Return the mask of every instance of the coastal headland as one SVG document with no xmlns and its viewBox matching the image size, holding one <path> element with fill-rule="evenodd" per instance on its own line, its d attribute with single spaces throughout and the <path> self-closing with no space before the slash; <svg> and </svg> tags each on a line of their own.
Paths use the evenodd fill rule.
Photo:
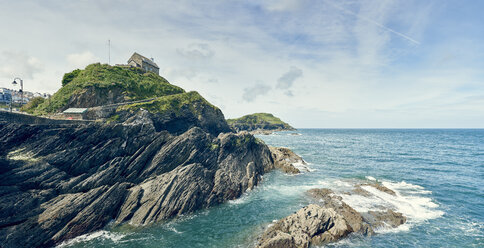
<svg viewBox="0 0 484 248">
<path fill-rule="evenodd" d="M 249 132 L 296 130 L 271 114 L 261 113 L 227 121 L 220 109 L 211 104 L 196 92 L 186 92 L 153 72 L 146 72 L 137 68 L 92 64 L 81 70 L 67 73 L 63 81 L 63 87 L 49 99 L 23 108 L 28 114 L 0 112 L 0 247 L 51 247 L 78 236 L 110 226 L 146 226 L 217 205 L 237 198 L 262 183 L 264 173 L 277 169 L 289 174 L 310 173 L 307 162 L 288 148 L 268 146 Z M 303 247 L 335 241 L 353 232 L 371 235 L 374 229 L 382 225 L 397 226 L 405 222 L 405 217 L 390 209 L 368 213 L 358 213 L 327 189 L 313 189 L 308 194 L 316 199 L 315 203 L 307 206 L 267 228 L 256 243 L 260 247 Z M 72 120 L 63 115 L 68 109 L 83 110 L 81 120 Z M 371 186 L 390 195 L 392 191 L 376 184 Z M 362 185 L 351 193 L 357 194 L 365 193 Z"/>
<path fill-rule="evenodd" d="M 260 184 L 263 174 L 275 168 L 289 168 L 292 164 L 276 163 L 269 147 L 249 133 L 234 133 L 226 122 L 221 110 L 212 105 L 196 92 L 187 92 L 153 73 L 136 69 L 94 64 L 66 76 L 62 88 L 49 99 L 27 110 L 37 116 L 3 112 L 0 121 L 0 242 L 2 247 L 49 247 L 80 235 L 100 229 L 108 224 L 141 226 L 158 222 L 235 199 L 246 191 Z M 56 120 L 41 117 L 57 116 L 65 109 L 109 106 L 119 104 L 88 121 Z"/>
</svg>

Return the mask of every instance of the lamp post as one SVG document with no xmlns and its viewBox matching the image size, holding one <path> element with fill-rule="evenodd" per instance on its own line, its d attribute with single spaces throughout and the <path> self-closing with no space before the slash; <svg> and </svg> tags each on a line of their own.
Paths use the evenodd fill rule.
<svg viewBox="0 0 484 248">
<path fill-rule="evenodd" d="M 11 91 L 10 93 L 10 113 L 12 113 L 13 98 L 13 95 Z"/>
<path fill-rule="evenodd" d="M 21 99 L 20 106 L 22 106 L 23 102 L 23 80 L 17 77 L 15 78 L 14 79 L 12 83 L 14 86 L 17 85 L 17 79 L 20 83 L 20 87 L 21 87 L 20 91 L 19 91 L 21 95 Z"/>
</svg>

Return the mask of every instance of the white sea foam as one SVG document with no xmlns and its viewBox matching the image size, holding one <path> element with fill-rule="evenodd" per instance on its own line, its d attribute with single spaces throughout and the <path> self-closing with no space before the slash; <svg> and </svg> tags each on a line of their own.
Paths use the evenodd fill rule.
<svg viewBox="0 0 484 248">
<path fill-rule="evenodd" d="M 353 188 L 355 184 L 349 181 L 340 180 L 336 180 L 332 182 L 337 189 L 342 190 L 348 190 Z"/>
<path fill-rule="evenodd" d="M 374 177 L 370 176 L 368 176 L 364 177 L 368 180 L 373 181 L 377 181 Z"/>
<path fill-rule="evenodd" d="M 396 182 L 397 183 L 387 181 L 383 181 L 382 184 L 386 187 L 391 189 L 400 190 L 421 190 L 425 189 L 421 186 L 408 183 L 404 182 L 406 181 Z"/>
<path fill-rule="evenodd" d="M 248 193 L 244 193 L 243 195 L 238 198 L 233 200 L 229 200 L 228 202 L 229 204 L 233 204 L 236 205 L 245 203 L 249 198 L 249 194 Z"/>
<path fill-rule="evenodd" d="M 423 187 L 404 182 L 389 182 L 385 181 L 382 185 L 394 191 L 396 195 L 392 195 L 379 190 L 371 186 L 361 186 L 361 188 L 370 193 L 370 196 L 366 196 L 355 194 L 350 195 L 344 194 L 340 194 L 344 201 L 351 206 L 358 212 L 366 212 L 372 210 L 387 209 L 391 209 L 401 213 L 407 217 L 407 223 L 396 228 L 381 228 L 376 232 L 392 232 L 407 231 L 414 224 L 422 222 L 426 220 L 437 218 L 442 216 L 444 212 L 437 209 L 439 205 L 432 201 L 432 199 L 423 195 L 431 194 L 431 191 L 425 190 Z"/>
<path fill-rule="evenodd" d="M 332 182 L 320 180 L 315 183 L 302 184 L 298 185 L 266 185 L 262 186 L 262 189 L 267 191 L 276 192 L 280 195 L 286 196 L 290 196 L 299 195 L 311 189 L 316 188 L 327 188 L 331 186 Z"/>
<path fill-rule="evenodd" d="M 65 241 L 60 244 L 56 246 L 57 248 L 64 247 L 68 247 L 78 243 L 92 241 L 90 240 L 101 239 L 108 239 L 113 241 L 114 242 L 118 242 L 126 236 L 127 235 L 115 233 L 103 230 L 99 231 L 98 231 L 91 233 L 85 234 L 69 240 Z"/>
<path fill-rule="evenodd" d="M 302 162 L 298 162 L 292 163 L 293 166 L 298 169 L 302 172 L 313 172 L 314 170 L 315 169 L 311 169 L 307 164 L 305 164 L 301 161 Z"/>
<path fill-rule="evenodd" d="M 461 220 L 456 226 L 464 232 L 469 236 L 483 236 L 484 232 L 484 223 L 481 222 L 481 223 L 464 220 Z"/>
<path fill-rule="evenodd" d="M 413 224 L 407 223 L 406 223 L 394 228 L 393 228 L 390 226 L 381 227 L 374 230 L 377 233 L 390 233 L 405 232 L 409 231 Z"/>
<path fill-rule="evenodd" d="M 166 226 L 166 229 L 172 231 L 177 234 L 181 234 L 184 232 L 179 231 L 174 227 L 170 225 Z"/>
</svg>

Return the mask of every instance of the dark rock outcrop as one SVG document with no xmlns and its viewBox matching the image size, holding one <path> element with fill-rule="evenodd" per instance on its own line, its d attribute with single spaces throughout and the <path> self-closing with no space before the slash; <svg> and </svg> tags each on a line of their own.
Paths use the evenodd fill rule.
<svg viewBox="0 0 484 248">
<path fill-rule="evenodd" d="M 362 186 L 370 186 L 380 191 L 391 195 L 396 196 L 396 193 L 392 190 L 379 183 L 375 183 L 368 183 L 360 184 L 355 187 L 355 191 L 361 194 L 368 194 L 368 191 L 367 191 L 360 187 Z"/>
<path fill-rule="evenodd" d="M 148 224 L 215 205 L 238 197 L 244 192 L 260 183 L 262 174 L 274 166 L 269 148 L 249 134 L 222 133 L 215 128 L 204 128 L 203 124 L 198 124 L 173 132 L 165 130 L 156 130 L 153 120 L 145 113 L 141 112 L 122 124 L 60 124 L 34 125 L 0 122 L 0 247 L 47 247 L 82 234 L 100 229 L 113 219 L 115 224 L 130 223 L 134 225 Z"/>
<path fill-rule="evenodd" d="M 301 157 L 289 149 L 284 147 L 273 147 L 269 146 L 270 150 L 272 154 L 274 160 L 274 164 L 275 168 L 278 168 L 285 172 L 285 173 L 296 174 L 300 173 L 300 169 L 308 171 L 307 164 Z"/>
<path fill-rule="evenodd" d="M 123 89 L 119 88 L 97 88 L 92 86 L 84 88 L 82 91 L 72 95 L 65 106 L 60 109 L 61 112 L 68 108 L 85 108 L 118 103 L 122 102 L 127 101 Z"/>
<path fill-rule="evenodd" d="M 341 197 L 335 194 L 331 189 L 312 189 L 307 192 L 310 196 L 317 200 L 317 204 L 311 204 L 301 209 L 297 212 L 280 220 L 266 230 L 259 239 L 257 247 L 261 248 L 278 247 L 291 247 L 304 248 L 314 245 L 320 245 L 336 241 L 353 232 L 368 235 L 374 234 L 374 230 L 385 226 L 396 227 L 405 223 L 407 219 L 402 214 L 389 209 L 382 211 L 371 211 L 360 213 L 344 202 Z M 386 188 L 381 188 L 385 191 Z"/>
<path fill-rule="evenodd" d="M 260 239 L 257 247 L 264 248 L 280 247 L 289 248 L 306 248 L 313 244 L 322 244 L 334 241 L 343 237 L 350 233 L 348 226 L 344 218 L 332 209 L 323 207 L 315 204 L 310 204 L 297 212 L 277 222 L 266 230 Z"/>
</svg>

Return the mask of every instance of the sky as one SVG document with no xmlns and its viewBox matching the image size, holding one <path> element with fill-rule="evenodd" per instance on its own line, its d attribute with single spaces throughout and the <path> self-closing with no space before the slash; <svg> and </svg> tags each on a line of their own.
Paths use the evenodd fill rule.
<svg viewBox="0 0 484 248">
<path fill-rule="evenodd" d="M 108 39 L 111 43 L 110 64 L 125 64 L 134 51 L 153 58 L 160 68 L 160 74 L 170 82 L 189 91 L 195 90 L 223 111 L 226 118 L 233 118 L 256 112 L 270 112 L 298 128 L 484 128 L 484 23 L 481 16 L 484 9 L 484 0 L 292 0 L 198 1 L 194 0 L 166 1 L 91 0 L 75 1 L 53 0 L 38 1 L 0 0 L 0 87 L 12 88 L 12 80 L 16 77 L 23 78 L 25 91 L 54 93 L 60 88 L 63 74 L 95 62 L 108 63 Z"/>
</svg>

